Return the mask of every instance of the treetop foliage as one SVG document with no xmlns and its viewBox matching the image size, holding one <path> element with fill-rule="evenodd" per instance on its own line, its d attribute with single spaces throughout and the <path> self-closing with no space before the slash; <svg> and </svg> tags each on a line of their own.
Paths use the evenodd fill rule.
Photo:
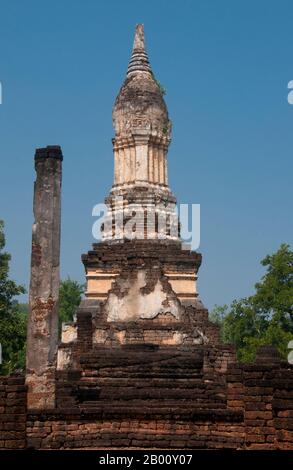
<svg viewBox="0 0 293 470">
<path fill-rule="evenodd" d="M 282 244 L 276 252 L 265 257 L 260 263 L 266 268 L 266 272 L 259 282 L 255 284 L 255 292 L 252 296 L 238 300 L 234 300 L 230 306 L 215 306 L 210 315 L 210 319 L 221 327 L 221 335 L 224 342 L 235 344 L 239 360 L 246 362 L 253 361 L 258 347 L 267 344 L 275 345 L 283 359 L 288 356 L 288 342 L 293 339 L 293 253 L 288 244 Z"/>
</svg>

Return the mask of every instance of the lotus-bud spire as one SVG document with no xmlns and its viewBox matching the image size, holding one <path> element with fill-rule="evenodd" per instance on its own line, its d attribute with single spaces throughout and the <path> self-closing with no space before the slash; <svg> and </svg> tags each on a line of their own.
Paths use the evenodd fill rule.
<svg viewBox="0 0 293 470">
<path fill-rule="evenodd" d="M 151 69 L 145 47 L 144 28 L 143 24 L 137 24 L 136 27 L 133 48 L 131 58 L 128 67 L 127 73 L 127 77 L 129 77 L 140 72 L 145 72 L 151 74 Z"/>
</svg>

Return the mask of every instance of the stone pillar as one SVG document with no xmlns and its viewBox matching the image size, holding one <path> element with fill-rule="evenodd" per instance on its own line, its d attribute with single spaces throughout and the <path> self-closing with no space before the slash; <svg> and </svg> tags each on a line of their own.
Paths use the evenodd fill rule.
<svg viewBox="0 0 293 470">
<path fill-rule="evenodd" d="M 135 143 L 136 159 L 136 180 L 141 181 L 148 181 L 148 146 L 149 136 L 147 132 L 142 131 L 133 135 Z"/>
<path fill-rule="evenodd" d="M 113 138 L 114 154 L 114 184 L 118 184 L 119 182 L 119 151 L 115 144 L 115 142 Z"/>
<path fill-rule="evenodd" d="M 119 157 L 119 184 L 123 184 L 125 182 L 124 179 L 124 152 L 122 147 L 120 143 L 119 145 L 118 153 Z"/>
<path fill-rule="evenodd" d="M 167 156 L 167 152 L 165 149 L 164 158 L 164 163 L 165 179 L 165 184 L 168 185 L 168 165 Z"/>
<path fill-rule="evenodd" d="M 164 161 L 164 151 L 162 147 L 160 145 L 159 150 L 159 182 L 160 184 L 164 184 L 165 180 L 165 176 Z"/>
<path fill-rule="evenodd" d="M 136 176 L 135 170 L 136 168 L 136 160 L 135 147 L 132 141 L 130 144 L 130 149 L 131 167 L 131 181 L 132 183 L 135 182 Z"/>
<path fill-rule="evenodd" d="M 128 147 L 126 142 L 124 145 L 124 182 L 129 183 L 131 180 L 131 157 L 129 145 Z"/>
<path fill-rule="evenodd" d="M 27 361 L 26 382 L 28 389 L 28 409 L 49 409 L 55 407 L 55 372 L 58 335 L 58 306 L 60 277 L 59 273 L 60 257 L 61 188 L 62 170 L 62 152 L 60 146 L 49 146 L 45 148 L 37 149 L 35 155 L 35 161 L 36 179 L 34 187 L 34 220 L 32 235 L 31 276 L 29 298 L 29 312 L 27 342 Z"/>
<path fill-rule="evenodd" d="M 149 181 L 152 183 L 154 180 L 154 171 L 153 152 L 153 146 L 154 145 L 150 144 L 148 152 L 149 152 Z"/>
<path fill-rule="evenodd" d="M 154 168 L 153 172 L 154 176 L 154 183 L 158 183 L 159 181 L 159 172 L 158 155 L 158 150 L 157 146 L 154 146 L 153 151 L 153 160 Z"/>
</svg>

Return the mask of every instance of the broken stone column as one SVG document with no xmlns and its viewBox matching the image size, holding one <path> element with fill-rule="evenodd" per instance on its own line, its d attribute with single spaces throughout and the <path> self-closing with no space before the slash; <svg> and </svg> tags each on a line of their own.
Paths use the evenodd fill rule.
<svg viewBox="0 0 293 470">
<path fill-rule="evenodd" d="M 36 180 L 34 186 L 34 214 L 35 220 L 33 225 L 32 236 L 31 275 L 29 297 L 29 312 L 27 342 L 26 382 L 28 389 L 28 409 L 47 409 L 55 407 L 55 375 L 58 334 L 58 305 L 60 276 L 59 272 L 60 260 L 61 193 L 62 167 L 62 152 L 60 146 L 48 146 L 36 150 L 35 159 Z"/>
</svg>

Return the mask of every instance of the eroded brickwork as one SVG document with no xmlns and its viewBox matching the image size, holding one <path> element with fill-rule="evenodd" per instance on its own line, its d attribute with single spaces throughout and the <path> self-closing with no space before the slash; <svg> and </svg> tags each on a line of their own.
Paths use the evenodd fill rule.
<svg viewBox="0 0 293 470">
<path fill-rule="evenodd" d="M 26 411 L 26 406 L 27 396 L 24 376 L 18 376 L 5 377 L 0 377 L 0 449 L 22 449 L 26 447 L 26 422 L 27 418 Z"/>
<path fill-rule="evenodd" d="M 100 349 L 84 355 L 82 370 L 58 372 L 57 387 L 58 405 L 54 410 L 31 410 L 25 415 L 25 396 L 24 377 L 0 378 L 1 413 L 0 418 L 0 448 L 19 448 L 30 447 L 46 449 L 79 449 L 83 448 L 100 449 L 111 448 L 164 449 L 235 449 L 258 450 L 293 449 L 293 371 L 291 366 L 274 358 L 272 350 L 266 349 L 266 363 L 261 351 L 255 364 L 240 365 L 235 362 L 230 362 L 225 373 L 221 371 L 220 362 L 207 350 L 200 347 L 180 353 L 169 348 L 164 351 L 150 351 L 142 350 L 124 351 L 120 360 L 117 353 Z M 217 357 L 231 356 L 231 349 L 217 351 Z"/>
</svg>

